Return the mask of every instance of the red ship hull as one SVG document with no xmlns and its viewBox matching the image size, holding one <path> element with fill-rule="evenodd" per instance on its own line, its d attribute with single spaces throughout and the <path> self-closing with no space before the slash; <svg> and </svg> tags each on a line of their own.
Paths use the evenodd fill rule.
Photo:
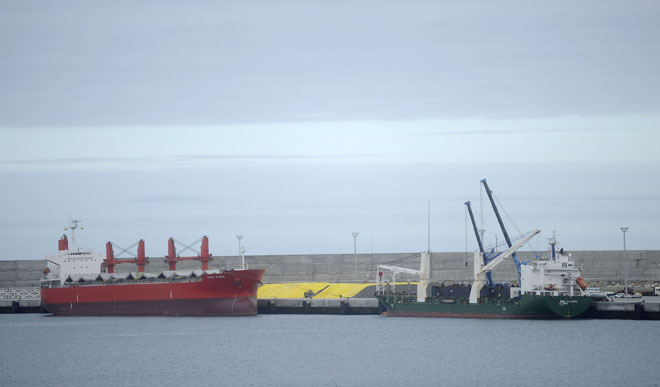
<svg viewBox="0 0 660 387">
<path fill-rule="evenodd" d="M 178 281 L 180 280 L 158 282 L 138 281 L 127 283 L 88 285 L 74 285 L 41 289 L 42 304 L 52 314 L 64 316 L 236 316 L 255 315 L 257 311 L 257 294 L 258 286 L 265 274 L 265 270 L 237 270 L 211 274 L 204 274 L 201 279 Z"/>
</svg>

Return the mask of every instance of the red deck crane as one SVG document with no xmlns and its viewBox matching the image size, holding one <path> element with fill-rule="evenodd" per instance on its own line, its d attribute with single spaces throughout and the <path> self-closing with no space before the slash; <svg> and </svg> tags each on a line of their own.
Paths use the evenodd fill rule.
<svg viewBox="0 0 660 387">
<path fill-rule="evenodd" d="M 138 272 L 144 272 L 146 266 L 149 262 L 148 258 L 145 255 L 145 243 L 141 238 L 137 243 L 138 246 L 137 251 L 137 256 L 134 258 L 115 258 L 115 256 L 112 242 L 107 242 L 106 247 L 106 258 L 102 265 L 102 269 L 107 269 L 107 273 L 114 273 L 115 266 L 119 264 L 130 263 L 138 264 Z M 124 249 L 119 246 L 122 250 L 120 254 L 128 251 L 135 243 L 131 247 Z"/>
<path fill-rule="evenodd" d="M 209 252 L 209 244 L 207 235 L 201 238 L 201 251 L 199 255 L 195 256 L 183 257 L 177 256 L 175 242 L 184 246 L 183 252 L 187 249 L 192 249 L 191 246 L 194 242 L 190 245 L 185 245 L 182 243 L 177 241 L 170 237 L 168 241 L 168 254 L 165 258 L 165 262 L 169 264 L 169 270 L 176 271 L 176 265 L 178 261 L 194 260 L 198 260 L 201 262 L 202 270 L 208 270 L 208 265 L 212 258 L 211 254 Z"/>
</svg>

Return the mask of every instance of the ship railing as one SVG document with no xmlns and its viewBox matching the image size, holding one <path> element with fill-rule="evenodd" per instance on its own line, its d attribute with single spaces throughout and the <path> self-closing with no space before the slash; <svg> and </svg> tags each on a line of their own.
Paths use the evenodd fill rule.
<svg viewBox="0 0 660 387">
<path fill-rule="evenodd" d="M 431 304 L 432 303 L 447 304 L 467 304 L 469 303 L 469 299 L 465 297 L 448 297 L 438 296 L 440 297 L 435 297 L 430 299 Z"/>
<path fill-rule="evenodd" d="M 508 298 L 479 298 L 479 303 L 483 305 L 498 306 L 505 306 L 518 303 L 515 299 Z"/>
<path fill-rule="evenodd" d="M 90 281 L 78 282 L 66 283 L 65 286 L 70 287 L 104 286 L 129 285 L 141 284 L 164 283 L 173 283 L 196 282 L 200 282 L 203 278 L 189 277 L 184 278 L 153 278 L 137 280 L 118 280 L 114 281 L 110 280 L 106 281 Z"/>
<path fill-rule="evenodd" d="M 526 291 L 523 293 L 527 295 L 548 296 L 562 296 L 569 295 L 568 291 L 551 290 L 547 290 L 543 289 L 545 290 L 538 290 Z"/>
<path fill-rule="evenodd" d="M 402 303 L 416 302 L 416 296 L 414 295 L 402 294 L 388 294 L 384 296 L 387 301 L 387 302 Z"/>
</svg>

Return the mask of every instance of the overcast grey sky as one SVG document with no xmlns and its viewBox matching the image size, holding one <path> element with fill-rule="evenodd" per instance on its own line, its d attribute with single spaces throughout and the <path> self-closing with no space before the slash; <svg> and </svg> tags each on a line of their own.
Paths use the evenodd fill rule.
<svg viewBox="0 0 660 387">
<path fill-rule="evenodd" d="M 83 2 L 3 1 L 0 12 L 0 259 L 36 259 L 53 252 L 69 214 L 85 220 L 81 240 L 99 252 L 108 239 L 125 246 L 144 237 L 148 256 L 165 255 L 167 237 L 190 242 L 209 234 L 213 254 L 236 254 L 236 234 L 244 234 L 247 254 L 340 253 L 353 251 L 351 231 L 359 231 L 359 252 L 420 251 L 426 247 L 426 207 L 431 200 L 433 251 L 465 251 L 466 242 L 464 201 L 470 199 L 480 213 L 479 179 L 486 177 L 511 218 L 506 220 L 513 231 L 541 228 L 546 239 L 555 228 L 566 249 L 621 249 L 621 226 L 629 226 L 628 241 L 632 249 L 656 249 L 660 212 L 660 51 L 656 48 L 660 30 L 660 6 L 654 1 L 525 2 L 357 1 Z M 487 204 L 483 206 L 487 239 L 494 241 L 498 226 Z M 474 237 L 467 235 L 468 250 L 475 248 Z M 545 248 L 543 238 L 532 245 Z"/>
</svg>

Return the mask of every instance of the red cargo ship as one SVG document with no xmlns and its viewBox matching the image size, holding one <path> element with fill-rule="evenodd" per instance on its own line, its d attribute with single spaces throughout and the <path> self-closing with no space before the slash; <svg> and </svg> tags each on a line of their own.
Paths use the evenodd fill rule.
<svg viewBox="0 0 660 387">
<path fill-rule="evenodd" d="M 174 270 L 164 271 L 157 275 L 142 272 L 114 274 L 114 265 L 122 263 L 137 263 L 141 271 L 148 262 L 144 255 L 144 241 L 139 243 L 137 259 L 115 259 L 109 242 L 105 259 L 101 255 L 75 248 L 75 231 L 78 221 L 71 221 L 72 249 L 68 248 L 68 240 L 65 235 L 59 241 L 60 254 L 47 258 L 41 292 L 42 305 L 52 314 L 66 316 L 236 316 L 255 315 L 257 311 L 257 290 L 265 273 L 264 269 L 208 271 L 208 262 L 212 258 L 208 252 L 208 240 L 205 236 L 202 241 L 202 253 L 196 257 L 177 257 L 174 248 L 173 239 L 170 238 L 169 254 L 166 260 Z M 202 261 L 202 271 L 176 271 L 176 261 L 195 259 Z M 98 273 L 104 269 L 107 273 Z"/>
<path fill-rule="evenodd" d="M 266 270 L 231 270 L 213 274 L 205 273 L 198 278 L 192 277 L 185 278 L 125 280 L 117 283 L 96 281 L 66 284 L 60 287 L 45 287 L 41 289 L 42 304 L 50 312 L 56 315 L 83 315 L 152 316 L 161 315 L 166 316 L 255 315 L 257 311 L 257 288 Z"/>
</svg>

